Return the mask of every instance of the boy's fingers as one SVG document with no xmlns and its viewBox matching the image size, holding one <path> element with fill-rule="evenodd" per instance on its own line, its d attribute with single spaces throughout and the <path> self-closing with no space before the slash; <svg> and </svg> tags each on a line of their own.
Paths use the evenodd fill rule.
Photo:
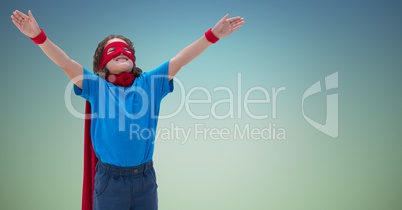
<svg viewBox="0 0 402 210">
<path fill-rule="evenodd" d="M 232 22 L 232 25 L 235 26 L 244 24 L 244 20 L 238 20 L 240 21 L 236 21 Z"/>
<path fill-rule="evenodd" d="M 28 19 L 29 17 L 29 16 L 21 12 L 21 15 L 24 19 Z"/>
<path fill-rule="evenodd" d="M 19 11 L 18 10 L 20 17 L 23 19 L 21 20 L 25 20 L 25 21 L 29 19 L 29 16 Z"/>
<path fill-rule="evenodd" d="M 244 23 L 244 19 L 240 17 L 234 17 L 236 18 L 231 18 L 226 21 L 232 25 L 230 26 L 234 26 L 239 24 L 243 24 Z"/>
<path fill-rule="evenodd" d="M 14 24 L 14 26 L 15 24 L 18 28 L 19 26 L 20 25 L 18 21 L 16 21 L 12 16 L 12 21 Z"/>
<path fill-rule="evenodd" d="M 31 18 L 32 20 L 36 20 L 35 19 L 30 9 L 28 12 L 29 18 Z"/>
<path fill-rule="evenodd" d="M 236 28 L 242 25 L 242 23 L 235 23 L 237 24 L 233 24 L 232 27 L 232 28 Z"/>
<path fill-rule="evenodd" d="M 240 29 L 242 25 L 239 25 L 235 27 L 231 30 L 235 31 L 239 29 L 239 27 Z"/>
<path fill-rule="evenodd" d="M 17 10 L 13 13 L 17 20 L 18 19 L 19 21 L 23 21 L 24 19 L 24 17 L 20 11 Z"/>
<path fill-rule="evenodd" d="M 12 21 L 16 27 L 20 30 L 22 29 L 21 26 L 21 24 L 17 21 L 13 19 Z"/>
<path fill-rule="evenodd" d="M 21 21 L 19 17 L 15 14 L 14 13 L 11 17 L 13 21 L 17 22 L 18 23 L 22 22 Z"/>
<path fill-rule="evenodd" d="M 16 10 L 14 14 L 17 16 L 15 17 L 22 18 L 22 12 L 21 12 L 18 10 Z"/>
<path fill-rule="evenodd" d="M 239 19 L 241 18 L 237 16 L 237 17 L 228 18 L 227 20 L 230 21 L 234 21 Z"/>
<path fill-rule="evenodd" d="M 226 21 L 229 15 L 230 14 L 227 14 L 219 21 L 222 22 Z"/>
</svg>

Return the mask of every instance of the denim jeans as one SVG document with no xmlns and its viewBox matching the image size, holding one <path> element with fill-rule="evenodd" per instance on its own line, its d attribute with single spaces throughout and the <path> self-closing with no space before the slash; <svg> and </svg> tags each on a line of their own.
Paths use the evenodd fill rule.
<svg viewBox="0 0 402 210">
<path fill-rule="evenodd" d="M 158 208 L 157 190 L 156 177 L 152 161 L 135 167 L 119 167 L 103 163 L 99 160 L 96 169 L 94 191 L 94 210 L 157 210 Z"/>
</svg>

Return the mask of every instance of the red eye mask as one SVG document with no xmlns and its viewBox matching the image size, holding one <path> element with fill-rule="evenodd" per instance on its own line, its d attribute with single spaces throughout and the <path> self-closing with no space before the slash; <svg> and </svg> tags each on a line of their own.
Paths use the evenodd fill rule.
<svg viewBox="0 0 402 210">
<path fill-rule="evenodd" d="M 104 50 L 102 56 L 100 63 L 98 67 L 98 70 L 100 70 L 111 60 L 122 54 L 128 57 L 134 63 L 135 63 L 135 59 L 133 55 L 130 50 L 131 49 L 126 43 L 117 41 L 118 42 L 113 42 L 107 45 Z M 114 48 L 114 51 L 108 53 L 108 51 L 110 48 Z M 128 48 L 128 52 L 127 50 Z"/>
</svg>

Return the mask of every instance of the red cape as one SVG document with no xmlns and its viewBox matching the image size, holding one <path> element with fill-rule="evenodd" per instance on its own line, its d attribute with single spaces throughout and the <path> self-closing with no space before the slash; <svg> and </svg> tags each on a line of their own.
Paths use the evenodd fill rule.
<svg viewBox="0 0 402 210">
<path fill-rule="evenodd" d="M 83 179 L 82 202 L 82 210 L 93 210 L 94 181 L 95 173 L 95 168 L 98 161 L 96 156 L 92 145 L 91 134 L 91 108 L 90 103 L 86 100 L 85 109 L 85 115 L 84 138 L 84 162 Z M 112 83 L 116 85 L 126 87 L 132 84 L 136 77 L 131 73 L 121 73 L 118 75 L 114 75 L 114 80 Z"/>
<path fill-rule="evenodd" d="M 94 185 L 95 167 L 98 161 L 93 148 L 92 143 L 90 132 L 91 126 L 91 108 L 90 103 L 86 100 L 85 109 L 85 114 L 84 137 L 84 163 L 83 178 L 82 201 L 82 210 L 93 210 L 93 199 Z"/>
</svg>

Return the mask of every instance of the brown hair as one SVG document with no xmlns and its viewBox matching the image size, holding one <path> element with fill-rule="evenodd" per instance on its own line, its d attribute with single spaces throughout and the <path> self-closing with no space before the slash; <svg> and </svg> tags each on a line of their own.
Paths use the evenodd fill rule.
<svg viewBox="0 0 402 210">
<path fill-rule="evenodd" d="M 98 46 L 95 51 L 94 55 L 93 66 L 93 72 L 103 78 L 107 78 L 106 77 L 109 73 L 109 72 L 106 68 L 106 66 L 99 70 L 98 69 L 106 43 L 110 40 L 114 38 L 119 38 L 123 40 L 129 45 L 131 52 L 134 56 L 134 60 L 136 58 L 135 55 L 135 50 L 132 41 L 122 35 L 116 35 L 112 34 L 108 36 L 98 44 Z M 142 70 L 136 66 L 135 62 L 134 61 L 132 72 L 133 72 L 135 77 L 138 77 L 142 72 Z"/>
</svg>

